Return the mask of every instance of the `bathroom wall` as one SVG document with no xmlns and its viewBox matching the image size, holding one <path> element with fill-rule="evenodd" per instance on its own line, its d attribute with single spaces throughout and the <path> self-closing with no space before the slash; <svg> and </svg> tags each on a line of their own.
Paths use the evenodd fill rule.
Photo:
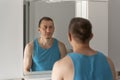
<svg viewBox="0 0 120 80">
<path fill-rule="evenodd" d="M 92 38 L 90 45 L 91 43 L 91 47 L 97 50 L 103 52 L 107 57 L 108 55 L 108 2 L 106 1 L 95 1 L 93 2 L 89 2 L 88 11 L 88 18 L 91 22 L 93 27 L 93 40 Z"/>
<path fill-rule="evenodd" d="M 11 78 L 18 78 L 22 77 L 23 73 L 22 71 L 23 51 L 23 1 L 21 0 L 0 0 L 0 80 Z"/>
<path fill-rule="evenodd" d="M 109 0 L 109 10 L 108 8 L 109 12 L 109 18 L 108 16 L 109 24 L 109 28 L 108 26 L 109 33 L 108 31 L 109 34 L 108 39 L 109 45 L 108 43 L 109 49 L 109 55 L 114 63 L 115 67 L 117 71 L 120 71 L 120 9 L 119 11 L 120 5 L 120 0 Z"/>
</svg>

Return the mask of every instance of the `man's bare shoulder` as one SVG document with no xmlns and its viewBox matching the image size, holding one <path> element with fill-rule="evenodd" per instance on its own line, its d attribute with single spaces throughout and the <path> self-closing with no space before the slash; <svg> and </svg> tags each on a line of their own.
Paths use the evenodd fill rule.
<svg viewBox="0 0 120 80">
<path fill-rule="evenodd" d="M 27 48 L 33 48 L 33 41 L 32 41 L 28 43 L 26 45 Z"/>
<path fill-rule="evenodd" d="M 69 65 L 65 64 L 67 63 L 67 59 L 69 58 L 65 57 L 63 58 L 58 61 L 56 61 L 53 67 L 52 72 L 52 80 L 63 80 L 63 78 L 68 72 L 69 71 L 67 67 Z"/>
<path fill-rule="evenodd" d="M 64 43 L 58 40 L 58 44 L 60 47 L 64 47 L 65 46 Z"/>
<path fill-rule="evenodd" d="M 32 41 L 28 43 L 27 43 L 24 50 L 24 54 L 28 54 L 32 53 L 33 47 L 33 41 Z"/>
<path fill-rule="evenodd" d="M 61 58 L 65 57 L 66 53 L 67 55 L 67 51 L 66 47 L 63 42 L 59 41 L 58 42 L 58 46 L 60 51 L 61 57 Z"/>
<path fill-rule="evenodd" d="M 55 63 L 53 69 L 53 74 L 52 72 L 53 76 L 52 74 L 53 79 L 56 80 L 64 80 L 62 79 L 67 80 L 73 80 L 73 75 L 72 77 L 73 70 L 73 66 L 71 61 L 69 57 L 67 56 L 65 56 L 65 57 Z M 54 79 L 55 76 L 57 78 Z M 60 79 L 58 79 L 58 78 L 59 78 Z"/>
<path fill-rule="evenodd" d="M 71 62 L 70 58 L 67 56 L 65 56 L 65 57 L 56 62 L 55 65 L 59 66 L 60 67 L 70 67 L 72 65 Z"/>
</svg>

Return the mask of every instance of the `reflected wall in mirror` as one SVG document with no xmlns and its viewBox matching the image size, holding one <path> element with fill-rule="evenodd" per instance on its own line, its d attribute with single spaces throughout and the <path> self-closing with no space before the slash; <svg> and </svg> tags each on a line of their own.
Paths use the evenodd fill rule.
<svg viewBox="0 0 120 80">
<path fill-rule="evenodd" d="M 24 48 L 25 46 L 28 42 L 29 42 L 34 40 L 39 37 L 40 37 L 40 34 L 37 29 L 38 29 L 38 25 L 39 21 L 42 17 L 47 16 L 53 19 L 55 28 L 53 35 L 53 37 L 62 42 L 65 44 L 67 51 L 70 51 L 71 49 L 71 47 L 68 42 L 67 37 L 67 31 L 69 20 L 74 17 L 75 17 L 76 13 L 75 14 L 76 8 L 76 2 L 74 1 L 54 2 L 55 3 L 51 2 L 47 2 L 39 0 L 25 0 L 24 3 L 24 35 L 25 33 L 24 38 Z M 51 58 L 55 58 L 54 56 Z M 30 56 L 29 53 L 28 55 Z M 46 71 L 45 68 L 44 70 Z M 43 71 L 42 69 L 41 71 Z"/>
</svg>

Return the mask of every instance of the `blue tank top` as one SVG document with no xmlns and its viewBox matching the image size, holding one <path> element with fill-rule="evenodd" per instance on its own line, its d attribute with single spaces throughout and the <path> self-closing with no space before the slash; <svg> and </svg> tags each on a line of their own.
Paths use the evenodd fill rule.
<svg viewBox="0 0 120 80">
<path fill-rule="evenodd" d="M 39 71 L 52 70 L 53 66 L 53 65 L 56 61 L 60 59 L 60 52 L 58 46 L 58 42 L 55 38 L 53 41 L 53 43 L 51 47 L 47 49 L 42 48 L 38 43 L 38 41 L 36 38 L 33 43 L 34 43 L 33 49 L 32 62 L 31 71 Z"/>
<path fill-rule="evenodd" d="M 101 52 L 97 52 L 96 54 L 89 56 L 88 56 L 81 54 L 73 53 L 69 53 L 68 55 L 70 58 L 73 64 L 74 68 L 74 75 L 73 79 L 74 78 L 73 80 L 113 80 L 112 73 L 106 58 Z"/>
</svg>

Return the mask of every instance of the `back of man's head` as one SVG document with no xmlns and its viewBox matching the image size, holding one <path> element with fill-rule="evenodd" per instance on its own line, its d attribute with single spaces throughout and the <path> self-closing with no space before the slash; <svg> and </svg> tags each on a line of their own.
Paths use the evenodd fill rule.
<svg viewBox="0 0 120 80">
<path fill-rule="evenodd" d="M 83 42 L 87 42 L 85 41 L 89 40 L 90 37 L 92 33 L 92 26 L 89 20 L 85 19 L 86 18 L 74 17 L 76 18 L 72 18 L 70 22 L 68 32 L 71 33 L 75 40 Z"/>
</svg>

